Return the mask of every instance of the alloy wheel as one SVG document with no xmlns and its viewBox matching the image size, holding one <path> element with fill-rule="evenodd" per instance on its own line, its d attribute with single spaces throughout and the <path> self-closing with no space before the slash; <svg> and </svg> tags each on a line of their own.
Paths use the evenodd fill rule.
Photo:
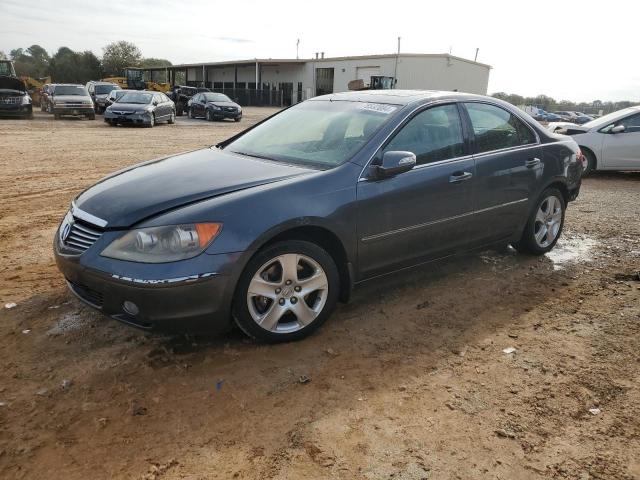
<svg viewBox="0 0 640 480">
<path fill-rule="evenodd" d="M 542 248 L 546 248 L 555 241 L 558 236 L 562 223 L 562 202 L 554 194 L 545 198 L 541 203 L 536 214 L 534 226 L 534 235 L 537 245 Z"/>
<path fill-rule="evenodd" d="M 298 331 L 312 323 L 322 311 L 327 301 L 329 284 L 327 275 L 318 262 L 305 255 L 293 253 L 287 253 L 272 259 L 261 266 L 257 271 L 249 284 L 246 297 L 249 312 L 254 322 L 264 329 L 274 333 L 290 333 Z"/>
</svg>

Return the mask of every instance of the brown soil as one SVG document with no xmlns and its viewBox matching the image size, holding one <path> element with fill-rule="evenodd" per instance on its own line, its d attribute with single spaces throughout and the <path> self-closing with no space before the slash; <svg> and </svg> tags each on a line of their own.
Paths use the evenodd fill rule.
<svg viewBox="0 0 640 480">
<path fill-rule="evenodd" d="M 55 121 L 41 113 L 32 121 L 0 120 L 0 363 L 0 479 L 119 479 L 336 478 L 343 479 L 506 478 L 640 479 L 640 185 L 640 174 L 599 174 L 585 180 L 579 199 L 569 207 L 563 239 L 553 254 L 536 259 L 506 251 L 488 251 L 367 283 L 312 338 L 293 344 L 267 346 L 251 343 L 236 331 L 219 338 L 175 337 L 140 332 L 103 317 L 70 296 L 52 260 L 51 239 L 72 197 L 106 173 L 143 160 L 213 144 L 268 113 L 263 109 L 247 109 L 241 125 L 180 119 L 177 125 L 150 129 L 109 128 L 100 121 Z"/>
</svg>

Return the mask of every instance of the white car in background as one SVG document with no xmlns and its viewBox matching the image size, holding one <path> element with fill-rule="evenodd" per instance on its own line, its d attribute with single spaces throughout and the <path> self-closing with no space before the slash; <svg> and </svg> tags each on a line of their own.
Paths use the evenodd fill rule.
<svg viewBox="0 0 640 480">
<path fill-rule="evenodd" d="M 551 131 L 571 136 L 578 144 L 588 160 L 584 175 L 595 170 L 640 171 L 640 106 L 633 106 L 604 116 L 581 125 L 565 122 L 552 122 L 546 127 Z"/>
</svg>

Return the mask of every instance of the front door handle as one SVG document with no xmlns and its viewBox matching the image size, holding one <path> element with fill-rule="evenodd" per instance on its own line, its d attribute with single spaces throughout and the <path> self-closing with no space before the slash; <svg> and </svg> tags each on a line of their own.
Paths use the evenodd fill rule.
<svg viewBox="0 0 640 480">
<path fill-rule="evenodd" d="M 541 162 L 542 161 L 538 158 L 531 158 L 525 161 L 525 166 L 528 168 L 532 168 L 540 164 Z"/>
<path fill-rule="evenodd" d="M 471 179 L 473 175 L 471 172 L 467 172 L 457 171 L 452 174 L 449 178 L 449 183 L 457 183 Z"/>
</svg>

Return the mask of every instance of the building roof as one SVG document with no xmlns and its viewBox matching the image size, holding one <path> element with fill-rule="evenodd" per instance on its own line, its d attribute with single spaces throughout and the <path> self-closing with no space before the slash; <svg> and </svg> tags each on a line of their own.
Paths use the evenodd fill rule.
<svg viewBox="0 0 640 480">
<path fill-rule="evenodd" d="M 437 54 L 401 53 L 399 55 L 393 54 L 385 54 L 354 56 L 297 59 L 285 58 L 278 59 L 268 58 L 245 59 L 229 61 L 205 62 L 178 64 L 165 67 L 154 67 L 142 68 L 142 70 L 153 71 L 163 71 L 166 69 L 172 69 L 199 68 L 211 66 L 254 65 L 257 63 L 262 64 L 270 64 L 274 65 L 281 64 L 303 64 L 313 62 L 327 62 L 357 60 L 388 58 L 394 58 L 397 56 L 400 58 L 420 57 L 429 58 L 446 58 L 469 63 L 488 68 L 492 68 L 490 65 L 451 55 L 447 53 Z"/>
</svg>

